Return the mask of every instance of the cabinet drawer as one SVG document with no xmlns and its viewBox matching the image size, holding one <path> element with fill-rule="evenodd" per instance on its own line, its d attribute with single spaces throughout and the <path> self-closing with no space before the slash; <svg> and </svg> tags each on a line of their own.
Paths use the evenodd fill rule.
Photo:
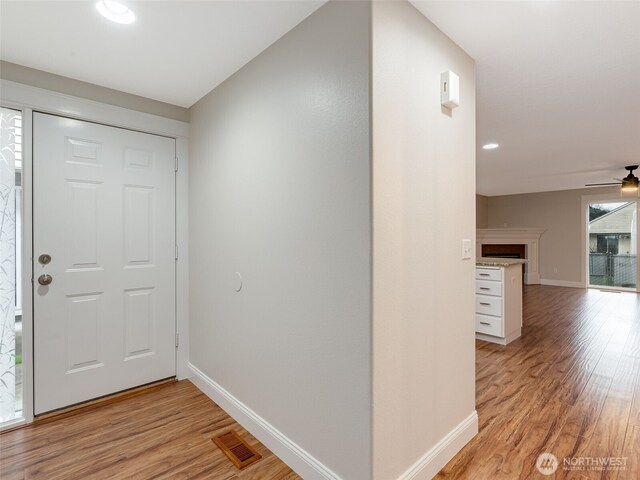
<svg viewBox="0 0 640 480">
<path fill-rule="evenodd" d="M 482 280 L 487 280 L 502 281 L 502 271 L 500 267 L 493 268 L 489 268 L 477 267 L 476 270 L 476 278 Z"/>
<path fill-rule="evenodd" d="M 476 293 L 493 296 L 502 296 L 502 282 L 482 280 L 476 280 Z"/>
<path fill-rule="evenodd" d="M 485 314 L 485 315 L 502 316 L 502 297 L 495 297 L 484 295 L 476 294 L 476 313 Z"/>
<path fill-rule="evenodd" d="M 502 317 L 494 317 L 476 314 L 476 332 L 500 337 L 504 337 L 503 328 L 503 321 Z"/>
</svg>

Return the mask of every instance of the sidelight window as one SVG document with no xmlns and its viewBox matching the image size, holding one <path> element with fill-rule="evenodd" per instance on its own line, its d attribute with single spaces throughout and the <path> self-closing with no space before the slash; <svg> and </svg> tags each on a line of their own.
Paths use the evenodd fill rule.
<svg viewBox="0 0 640 480">
<path fill-rule="evenodd" d="M 22 325 L 21 273 L 22 163 L 22 112 L 1 107 L 0 112 L 1 135 L 0 142 L 0 424 L 20 418 L 22 414 Z"/>
</svg>

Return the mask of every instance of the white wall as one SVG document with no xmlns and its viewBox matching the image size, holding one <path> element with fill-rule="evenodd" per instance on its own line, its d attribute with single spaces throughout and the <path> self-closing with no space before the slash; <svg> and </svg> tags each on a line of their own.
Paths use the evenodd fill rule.
<svg viewBox="0 0 640 480">
<path fill-rule="evenodd" d="M 474 260 L 461 260 L 461 242 L 463 238 L 475 241 L 475 75 L 474 61 L 407 2 L 373 2 L 373 360 L 373 479 L 380 480 L 403 478 L 431 478 L 477 431 L 477 418 L 475 414 Z M 439 91 L 440 73 L 450 69 L 460 76 L 460 106 L 451 112 L 441 109 Z"/>
<path fill-rule="evenodd" d="M 370 40 L 370 5 L 364 2 L 329 2 L 191 108 L 190 158 L 191 363 L 235 398 L 340 477 L 351 480 L 371 479 L 371 363 L 370 260 L 371 250 L 369 92 Z M 236 271 L 244 278 L 241 292 L 234 291 Z"/>
</svg>

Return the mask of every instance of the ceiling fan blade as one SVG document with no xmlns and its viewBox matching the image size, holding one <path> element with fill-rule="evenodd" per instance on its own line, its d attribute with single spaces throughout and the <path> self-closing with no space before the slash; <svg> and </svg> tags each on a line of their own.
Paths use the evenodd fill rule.
<svg viewBox="0 0 640 480">
<path fill-rule="evenodd" d="M 625 170 L 629 171 L 629 174 L 623 179 L 616 178 L 612 179 L 617 181 L 616 182 L 600 183 L 585 184 L 586 187 L 597 186 L 601 186 L 622 185 L 623 190 L 627 189 L 638 188 L 639 181 L 637 176 L 633 175 L 633 171 L 639 167 L 636 165 L 632 165 L 627 167 L 626 165 Z"/>
</svg>

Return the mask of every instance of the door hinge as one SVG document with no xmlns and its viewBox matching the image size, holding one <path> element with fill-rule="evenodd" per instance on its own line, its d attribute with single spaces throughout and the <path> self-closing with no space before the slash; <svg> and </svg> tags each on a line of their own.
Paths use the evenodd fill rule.
<svg viewBox="0 0 640 480">
<path fill-rule="evenodd" d="M 175 347 L 178 348 L 179 346 L 179 334 L 176 333 L 175 338 Z"/>
<path fill-rule="evenodd" d="M 175 248 L 175 260 L 178 260 L 179 256 L 179 253 L 178 246 L 176 243 Z"/>
<path fill-rule="evenodd" d="M 177 156 L 175 158 L 175 172 L 178 172 L 179 164 L 179 160 Z"/>
</svg>

